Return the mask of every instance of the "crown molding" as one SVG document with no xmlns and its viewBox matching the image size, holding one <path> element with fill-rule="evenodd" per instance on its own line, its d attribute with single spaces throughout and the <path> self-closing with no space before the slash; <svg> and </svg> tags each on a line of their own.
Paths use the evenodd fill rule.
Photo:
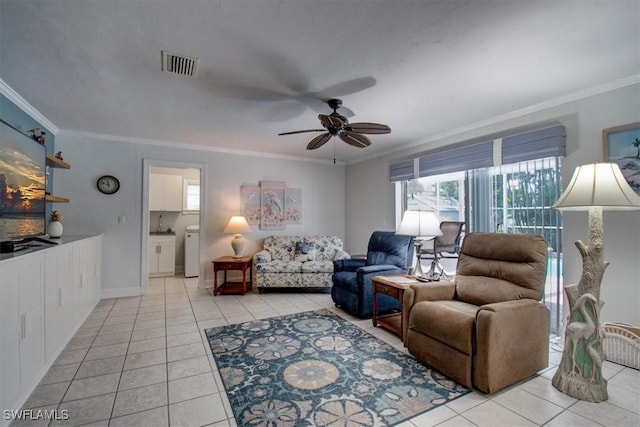
<svg viewBox="0 0 640 427">
<path fill-rule="evenodd" d="M 69 136 L 101 140 L 113 141 L 132 144 L 137 144 L 159 146 L 170 148 L 190 149 L 191 150 L 213 152 L 243 156 L 267 158 L 281 160 L 297 161 L 301 162 L 345 166 L 344 162 L 338 161 L 334 164 L 333 160 L 323 159 L 313 159 L 304 157 L 269 153 L 256 151 L 232 149 L 212 146 L 204 146 L 195 144 L 181 143 L 170 141 L 163 141 L 144 138 L 120 136 L 81 131 L 67 130 L 60 130 L 59 136 Z"/>
<path fill-rule="evenodd" d="M 48 130 L 55 135 L 61 130 L 30 104 L 3 80 L 0 78 L 0 93 L 12 102 L 19 108 L 32 118 L 37 121 Z"/>
<path fill-rule="evenodd" d="M 598 95 L 620 89 L 626 87 L 640 84 L 640 74 L 636 74 L 631 76 L 589 88 L 556 98 L 537 104 L 487 119 L 471 123 L 467 125 L 440 133 L 415 141 L 361 158 L 355 161 L 345 163 L 347 166 L 382 157 L 444 139 L 492 125 L 531 114 L 537 112 L 567 104 Z"/>
</svg>

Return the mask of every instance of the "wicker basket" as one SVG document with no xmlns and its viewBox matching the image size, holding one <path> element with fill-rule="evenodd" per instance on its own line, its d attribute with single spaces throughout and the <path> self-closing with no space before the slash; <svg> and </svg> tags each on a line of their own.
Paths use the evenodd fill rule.
<svg viewBox="0 0 640 427">
<path fill-rule="evenodd" d="M 640 328 L 629 324 L 613 322 L 608 322 L 603 324 L 605 335 L 603 342 L 603 346 L 607 360 L 636 369 L 640 369 Z"/>
</svg>

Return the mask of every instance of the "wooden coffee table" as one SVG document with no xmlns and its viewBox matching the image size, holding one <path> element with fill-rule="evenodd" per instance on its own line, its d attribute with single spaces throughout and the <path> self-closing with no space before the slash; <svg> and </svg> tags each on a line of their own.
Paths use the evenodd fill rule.
<svg viewBox="0 0 640 427">
<path fill-rule="evenodd" d="M 402 313 L 398 312 L 379 316 L 377 312 L 377 295 L 382 294 L 387 295 L 398 300 L 402 308 L 402 304 L 404 291 L 412 285 L 420 282 L 412 278 L 408 277 L 404 274 L 397 274 L 399 275 L 379 276 L 372 277 L 373 295 L 373 307 L 372 320 L 374 328 L 379 325 L 384 328 L 396 334 L 402 339 Z"/>
</svg>

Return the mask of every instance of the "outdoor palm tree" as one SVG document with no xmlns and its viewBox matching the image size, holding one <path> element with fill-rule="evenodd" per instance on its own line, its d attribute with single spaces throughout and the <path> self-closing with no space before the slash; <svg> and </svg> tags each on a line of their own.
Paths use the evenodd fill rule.
<svg viewBox="0 0 640 427">
<path fill-rule="evenodd" d="M 640 159 L 640 137 L 637 137 L 633 143 L 632 145 L 637 148 L 638 152 L 637 153 L 636 158 Z"/>
</svg>

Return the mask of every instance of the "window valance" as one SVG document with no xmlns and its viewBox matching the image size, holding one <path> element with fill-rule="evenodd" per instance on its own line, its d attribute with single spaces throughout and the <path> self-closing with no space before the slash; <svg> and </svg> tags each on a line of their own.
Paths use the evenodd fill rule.
<svg viewBox="0 0 640 427">
<path fill-rule="evenodd" d="M 470 170 L 542 158 L 557 156 L 564 156 L 566 152 L 565 129 L 563 125 L 555 125 L 483 142 L 445 149 L 422 155 L 413 159 L 405 159 L 390 163 L 390 178 L 392 182 L 412 179 L 420 177 Z"/>
</svg>

